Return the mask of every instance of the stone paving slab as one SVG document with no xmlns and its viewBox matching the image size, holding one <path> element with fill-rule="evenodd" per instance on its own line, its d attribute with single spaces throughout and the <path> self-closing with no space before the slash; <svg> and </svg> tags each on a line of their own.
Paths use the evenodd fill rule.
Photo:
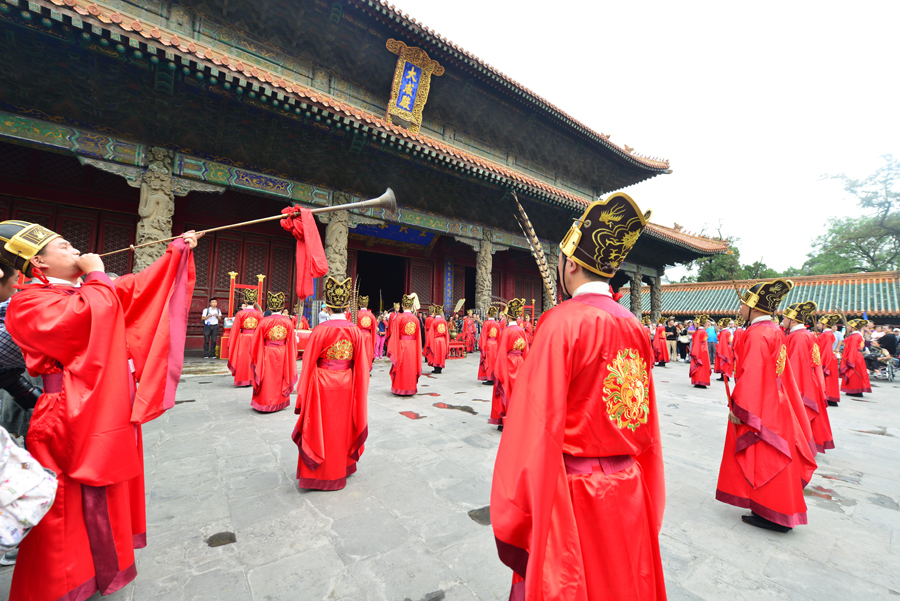
<svg viewBox="0 0 900 601">
<path fill-rule="evenodd" d="M 222 361 L 188 359 L 176 407 L 144 428 L 148 511 L 148 547 L 137 552 L 138 576 L 134 583 L 108 598 L 114 601 L 162 600 L 269 601 L 290 600 L 371 601 L 470 600 L 494 601 L 508 598 L 511 573 L 497 558 L 492 531 L 467 514 L 489 503 L 492 470 L 501 433 L 488 424 L 490 388 L 476 381 L 477 357 L 450 361 L 441 375 L 421 378 L 418 396 L 402 398 L 389 394 L 388 362 L 375 363 L 369 399 L 369 438 L 358 470 L 341 492 L 301 491 L 296 487 L 297 448 L 289 439 L 296 417 L 291 410 L 261 415 L 250 408 L 250 389 L 235 389 Z M 898 598 L 900 580 L 900 385 L 874 381 L 875 392 L 860 402 L 845 397 L 838 408 L 829 410 L 837 448 L 818 458 L 820 466 L 806 491 L 810 523 L 785 535 L 753 529 L 740 522 L 741 510 L 715 501 L 714 494 L 728 415 L 722 383 L 716 382 L 706 391 L 689 386 L 686 363 L 654 370 L 666 468 L 667 506 L 660 542 L 670 600 L 829 600 Z M 234 532 L 236 543 L 211 548 L 204 541 L 218 532 Z M 0 568 L 0 601 L 7 598 L 12 569 Z M 418 412 L 422 419 L 408 419 L 400 411 Z M 464 410 L 433 407 L 434 402 L 458 406 Z"/>
</svg>

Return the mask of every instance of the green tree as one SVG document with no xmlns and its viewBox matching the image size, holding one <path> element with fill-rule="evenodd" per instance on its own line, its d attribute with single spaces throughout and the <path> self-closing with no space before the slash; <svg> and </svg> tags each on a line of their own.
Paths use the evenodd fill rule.
<svg viewBox="0 0 900 601">
<path fill-rule="evenodd" d="M 722 237 L 729 242 L 732 254 L 719 254 L 701 258 L 689 264 L 690 268 L 697 267 L 697 274 L 682 277 L 681 282 L 699 282 L 718 281 L 734 279 L 743 279 L 743 270 L 740 264 L 740 252 L 736 245 L 739 239 L 734 237 Z"/>
<path fill-rule="evenodd" d="M 825 176 L 840 181 L 847 193 L 855 197 L 859 206 L 866 214 L 859 217 L 829 220 L 827 231 L 814 240 L 813 249 L 803 267 L 802 272 L 812 274 L 845 273 L 863 271 L 883 271 L 896 270 L 900 261 L 900 192 L 900 161 L 887 153 L 881 157 L 885 163 L 867 177 L 860 179 L 852 178 L 844 174 Z"/>
</svg>

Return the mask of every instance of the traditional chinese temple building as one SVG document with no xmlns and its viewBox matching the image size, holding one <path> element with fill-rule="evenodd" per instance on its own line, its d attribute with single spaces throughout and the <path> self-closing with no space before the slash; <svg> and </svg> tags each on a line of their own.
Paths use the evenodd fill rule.
<svg viewBox="0 0 900 601">
<path fill-rule="evenodd" d="M 795 286 L 780 304 L 781 310 L 793 303 L 811 300 L 818 304 L 817 315 L 842 311 L 849 320 L 865 316 L 877 324 L 900 324 L 900 271 L 830 275 L 790 277 Z M 730 281 L 668 284 L 661 287 L 659 304 L 664 315 L 671 315 L 679 319 L 690 319 L 701 313 L 717 318 L 735 315 L 738 307 L 738 298 L 735 291 L 735 285 L 743 292 L 756 281 L 741 280 L 734 284 Z M 641 313 L 649 315 L 651 310 L 653 291 L 650 286 L 641 286 Z"/>
<path fill-rule="evenodd" d="M 341 204 L 378 196 L 391 186 L 400 208 L 331 212 L 320 224 L 332 275 L 360 277 L 361 293 L 388 306 L 405 292 L 416 291 L 422 302 L 449 305 L 464 297 L 468 308 L 484 309 L 493 298 L 533 297 L 538 313 L 548 301 L 527 243 L 514 218 L 514 190 L 534 223 L 551 267 L 556 267 L 557 245 L 572 221 L 595 198 L 671 171 L 668 161 L 643 156 L 608 135 L 594 131 L 445 38 L 387 4 L 374 0 L 313 1 L 285 0 L 0 0 L 0 185 L 0 218 L 39 222 L 60 232 L 82 251 L 105 252 L 179 233 L 274 215 L 291 203 L 310 207 Z M 275 223 L 208 234 L 196 250 L 197 284 L 191 310 L 198 314 L 212 296 L 228 301 L 230 272 L 238 272 L 238 283 L 254 284 L 261 274 L 265 291 L 292 293 L 293 287 L 293 239 Z M 650 224 L 613 283 L 647 283 L 658 291 L 664 266 L 727 251 L 726 243 Z M 164 251 L 163 244 L 107 257 L 107 270 L 121 273 L 144 268 Z"/>
</svg>

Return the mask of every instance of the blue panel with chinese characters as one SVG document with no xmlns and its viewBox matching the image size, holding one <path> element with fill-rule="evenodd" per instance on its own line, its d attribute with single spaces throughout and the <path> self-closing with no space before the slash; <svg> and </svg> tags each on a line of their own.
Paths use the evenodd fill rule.
<svg viewBox="0 0 900 601">
<path fill-rule="evenodd" d="M 422 73 L 421 68 L 406 61 L 401 81 L 396 105 L 397 107 L 411 112 L 413 109 Z"/>
</svg>

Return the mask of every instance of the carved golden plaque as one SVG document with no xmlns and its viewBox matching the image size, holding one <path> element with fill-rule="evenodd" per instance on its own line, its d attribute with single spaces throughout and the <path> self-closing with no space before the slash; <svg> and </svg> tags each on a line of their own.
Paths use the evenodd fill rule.
<svg viewBox="0 0 900 601">
<path fill-rule="evenodd" d="M 429 92 L 431 75 L 442 76 L 445 68 L 437 62 L 429 58 L 426 52 L 420 48 L 410 47 L 400 41 L 389 39 L 385 45 L 388 50 L 398 55 L 386 117 L 388 123 L 392 123 L 392 115 L 409 122 L 411 132 L 418 133 L 422 122 L 422 114 Z"/>
</svg>

